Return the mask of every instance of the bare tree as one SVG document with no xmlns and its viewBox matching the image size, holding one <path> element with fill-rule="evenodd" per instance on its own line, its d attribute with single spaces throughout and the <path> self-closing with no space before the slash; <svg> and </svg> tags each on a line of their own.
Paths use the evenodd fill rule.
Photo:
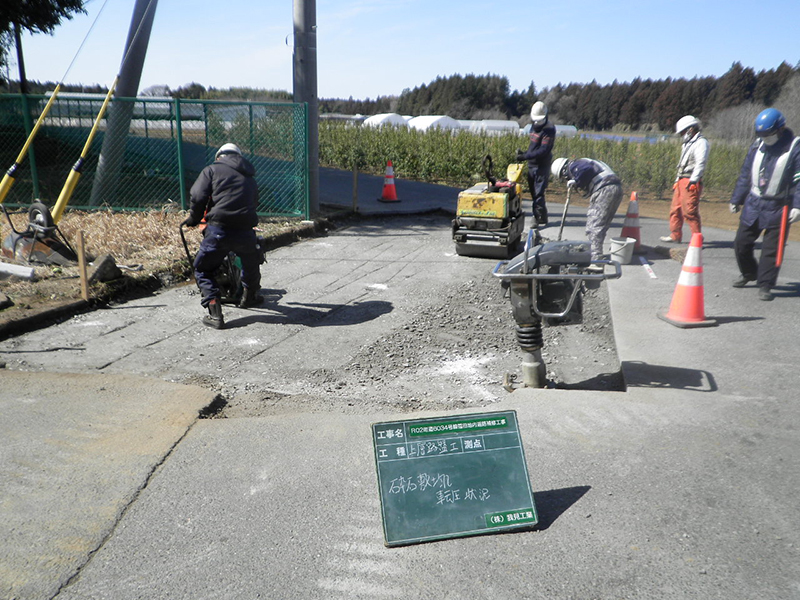
<svg viewBox="0 0 800 600">
<path fill-rule="evenodd" d="M 140 91 L 139 95 L 143 97 L 170 97 L 170 89 L 168 85 L 162 84 L 157 84 L 148 87 Z"/>
<path fill-rule="evenodd" d="M 754 120 L 764 107 L 750 103 L 745 103 L 737 106 L 720 111 L 710 118 L 706 126 L 707 133 L 710 137 L 735 143 L 747 144 L 754 139 Z"/>
</svg>

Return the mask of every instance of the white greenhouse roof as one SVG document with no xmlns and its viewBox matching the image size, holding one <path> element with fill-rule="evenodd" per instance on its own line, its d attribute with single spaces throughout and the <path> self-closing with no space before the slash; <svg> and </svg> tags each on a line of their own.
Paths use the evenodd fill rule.
<svg viewBox="0 0 800 600">
<path fill-rule="evenodd" d="M 462 128 L 458 121 L 450 117 L 441 115 L 435 116 L 426 115 L 412 118 L 408 123 L 409 127 L 420 130 L 426 130 L 434 128 L 448 129 L 457 130 Z"/>
<path fill-rule="evenodd" d="M 363 125 L 375 127 L 386 126 L 401 126 L 405 127 L 407 123 L 403 116 L 395 113 L 381 113 L 383 114 L 372 115 L 363 121 Z"/>
</svg>

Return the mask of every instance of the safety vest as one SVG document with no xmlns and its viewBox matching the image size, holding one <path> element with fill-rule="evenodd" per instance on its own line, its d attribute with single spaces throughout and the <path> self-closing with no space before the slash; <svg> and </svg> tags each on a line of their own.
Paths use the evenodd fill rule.
<svg viewBox="0 0 800 600">
<path fill-rule="evenodd" d="M 800 137 L 795 137 L 792 142 L 788 150 L 780 156 L 778 158 L 766 189 L 762 194 L 759 184 L 761 174 L 761 170 L 765 155 L 763 141 L 756 151 L 753 161 L 751 175 L 751 194 L 760 198 L 784 199 L 788 197 L 790 187 L 787 180 L 786 185 L 782 185 L 791 153 L 800 140 Z"/>
<path fill-rule="evenodd" d="M 595 186 L 608 176 L 614 176 L 616 175 L 610 167 L 605 163 L 601 161 L 597 160 L 593 160 L 594 163 L 599 165 L 602 170 L 593 178 L 588 187 L 590 191 L 594 190 Z"/>
</svg>

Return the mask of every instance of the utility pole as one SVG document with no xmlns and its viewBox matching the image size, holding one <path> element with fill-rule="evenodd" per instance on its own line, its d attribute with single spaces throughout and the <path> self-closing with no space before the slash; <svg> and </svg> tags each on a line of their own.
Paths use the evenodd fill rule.
<svg viewBox="0 0 800 600">
<path fill-rule="evenodd" d="M 14 35 L 16 48 L 19 77 L 20 92 L 22 100 L 23 112 L 23 121 L 25 125 L 26 134 L 30 134 L 32 127 L 30 109 L 27 96 L 29 91 L 25 68 L 20 25 L 14 22 Z M 33 197 L 37 199 L 41 197 L 40 191 L 38 171 L 35 155 L 34 146 L 30 145 L 28 152 L 28 156 L 30 167 L 32 185 Z M 10 78 L 8 81 L 10 87 Z"/>
<path fill-rule="evenodd" d="M 295 102 L 306 102 L 308 109 L 308 125 L 309 207 L 312 214 L 319 212 L 319 152 L 317 74 L 316 0 L 294 0 L 293 96 Z"/>
<path fill-rule="evenodd" d="M 14 25 L 14 33 L 17 56 L 19 75 L 20 93 L 24 95 L 28 94 L 28 89 L 23 54 L 20 28 L 19 24 L 15 22 Z"/>
<path fill-rule="evenodd" d="M 110 109 L 106 132 L 98 162 L 91 194 L 90 204 L 95 207 L 105 202 L 113 205 L 131 119 L 134 106 L 131 102 L 115 102 Z M 115 98 L 136 98 L 157 4 L 157 0 L 136 0 L 119 73 L 119 78 L 115 92 Z"/>
</svg>

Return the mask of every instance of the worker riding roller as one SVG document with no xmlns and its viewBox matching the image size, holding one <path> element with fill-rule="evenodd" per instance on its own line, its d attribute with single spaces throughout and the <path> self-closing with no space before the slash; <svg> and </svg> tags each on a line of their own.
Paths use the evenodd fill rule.
<svg viewBox="0 0 800 600">
<path fill-rule="evenodd" d="M 549 122 L 547 105 L 538 100 L 531 108 L 531 118 L 530 143 L 527 151 L 517 150 L 516 161 L 528 161 L 528 185 L 532 198 L 532 207 L 533 217 L 537 226 L 545 226 L 548 222 L 548 214 L 545 201 L 545 192 L 547 188 L 549 179 L 552 154 L 556 133 L 555 125 Z"/>
</svg>

